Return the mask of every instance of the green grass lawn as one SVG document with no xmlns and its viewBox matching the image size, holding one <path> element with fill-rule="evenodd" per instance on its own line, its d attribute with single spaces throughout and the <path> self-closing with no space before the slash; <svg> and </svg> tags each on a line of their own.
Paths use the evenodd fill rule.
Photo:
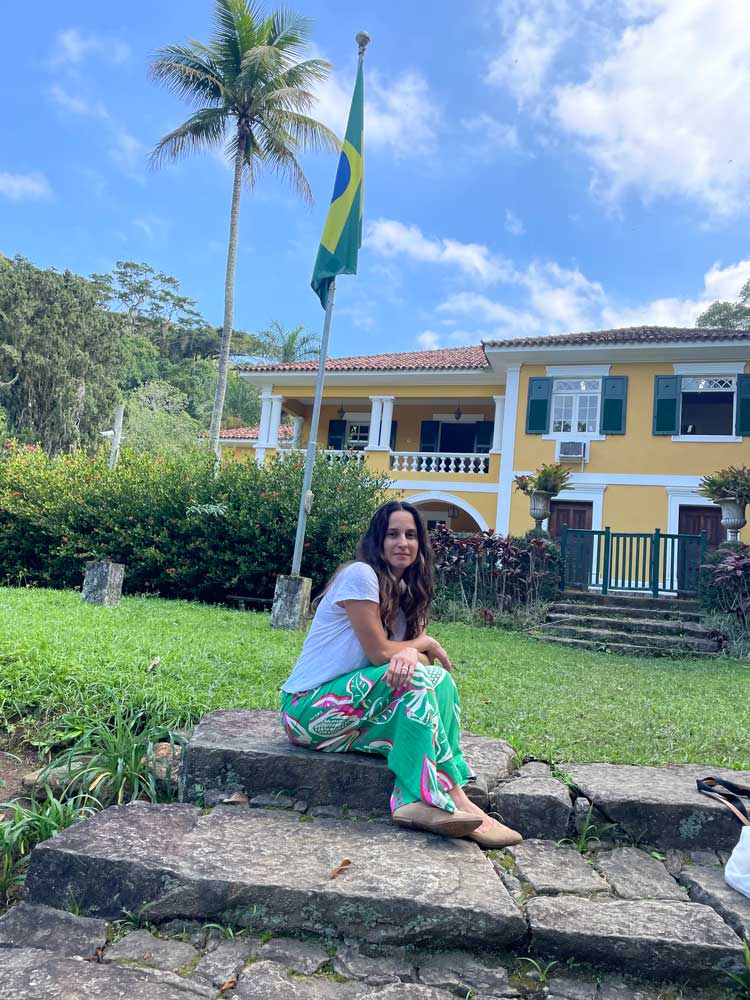
<svg viewBox="0 0 750 1000">
<path fill-rule="evenodd" d="M 641 659 L 566 650 L 513 633 L 438 622 L 432 630 L 451 654 L 464 708 L 464 728 L 509 740 L 520 753 L 560 762 L 568 760 L 645 763 L 696 762 L 750 769 L 750 666 L 732 659 L 704 660 Z M 0 587 L 0 722 L 7 726 L 81 707 L 106 708 L 118 698 L 131 703 L 159 702 L 162 715 L 173 724 L 193 721 L 208 709 L 224 707 L 276 708 L 278 688 L 288 673 L 302 644 L 302 635 L 271 630 L 268 615 L 152 598 L 126 598 L 117 610 L 84 606 L 77 593 Z M 161 660 L 149 673 L 146 668 L 158 656 Z"/>
</svg>

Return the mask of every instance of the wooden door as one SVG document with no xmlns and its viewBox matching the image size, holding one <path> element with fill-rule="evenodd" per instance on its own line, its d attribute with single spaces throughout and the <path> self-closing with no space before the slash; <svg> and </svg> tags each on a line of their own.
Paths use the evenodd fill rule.
<svg viewBox="0 0 750 1000">
<path fill-rule="evenodd" d="M 678 533 L 694 536 L 706 531 L 706 552 L 714 551 L 724 540 L 725 533 L 721 523 L 721 509 L 714 506 L 681 506 L 679 510 Z M 678 593 L 691 594 L 697 592 L 701 549 L 700 543 L 690 540 L 678 540 L 677 567 Z"/>
<path fill-rule="evenodd" d="M 593 536 L 579 535 L 569 535 L 566 556 L 565 579 L 567 587 L 587 589 L 591 581 L 592 564 L 594 549 Z M 563 525 L 571 529 L 592 531 L 592 502 L 552 501 L 550 506 L 549 531 L 552 538 L 557 539 L 561 537 Z"/>
</svg>

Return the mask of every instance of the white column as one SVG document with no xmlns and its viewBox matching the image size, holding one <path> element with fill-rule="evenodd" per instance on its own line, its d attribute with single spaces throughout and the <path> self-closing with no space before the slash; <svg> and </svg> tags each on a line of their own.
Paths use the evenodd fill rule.
<svg viewBox="0 0 750 1000">
<path fill-rule="evenodd" d="M 271 405 L 269 426 L 266 446 L 270 448 L 278 448 L 278 436 L 282 413 L 282 404 L 285 397 L 278 395 L 271 396 Z"/>
<path fill-rule="evenodd" d="M 382 412 L 379 445 L 380 450 L 386 450 L 390 451 L 390 438 L 393 414 L 394 396 L 384 396 L 382 399 Z"/>
<path fill-rule="evenodd" d="M 382 396 L 371 396 L 371 413 L 368 444 L 366 450 L 375 450 L 379 449 L 380 432 L 383 404 Z"/>
<path fill-rule="evenodd" d="M 511 499 L 513 487 L 513 470 L 520 377 L 520 366 L 512 366 L 507 369 L 503 429 L 501 443 L 501 454 L 495 532 L 507 536 L 509 529 Z"/>
<path fill-rule="evenodd" d="M 273 396 L 270 391 L 261 391 L 261 413 L 259 425 L 259 430 L 257 442 L 257 447 L 266 447 L 270 424 Z"/>
<path fill-rule="evenodd" d="M 293 433 L 292 436 L 291 447 L 297 449 L 300 445 L 301 436 L 304 423 L 304 416 L 292 416 Z"/>
<path fill-rule="evenodd" d="M 493 398 L 495 406 L 493 433 L 493 438 L 491 450 L 490 454 L 497 454 L 501 452 L 501 445 L 504 421 L 505 396 L 495 395 Z"/>
</svg>

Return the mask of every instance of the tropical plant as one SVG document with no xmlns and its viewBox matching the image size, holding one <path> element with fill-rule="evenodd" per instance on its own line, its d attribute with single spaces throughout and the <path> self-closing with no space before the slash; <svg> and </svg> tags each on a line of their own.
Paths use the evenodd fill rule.
<svg viewBox="0 0 750 1000">
<path fill-rule="evenodd" d="M 216 390 L 210 430 L 210 443 L 217 455 L 233 326 L 235 277 L 242 179 L 252 188 L 264 168 L 288 180 L 305 201 L 312 202 L 310 185 L 296 157 L 306 149 L 336 150 L 339 142 L 331 131 L 308 114 L 315 101 L 312 88 L 326 78 L 331 65 L 319 59 L 296 61 L 311 36 L 311 21 L 281 8 L 267 16 L 252 0 L 215 0 L 215 32 L 207 45 L 192 40 L 182 45 L 169 45 L 157 51 L 150 75 L 195 109 L 189 118 L 159 140 L 150 157 L 155 167 L 167 160 L 177 160 L 192 151 L 223 144 L 234 168 L 225 284 L 224 313 Z"/>
<path fill-rule="evenodd" d="M 71 745 L 51 761 L 45 770 L 66 768 L 68 777 L 66 792 L 72 789 L 83 790 L 97 797 L 103 805 L 141 799 L 156 801 L 160 798 L 155 747 L 158 742 L 169 742 L 172 758 L 176 746 L 185 743 L 184 738 L 173 733 L 169 728 L 154 722 L 144 709 L 124 708 L 118 705 L 110 719 L 70 712 L 54 724 L 59 733 L 61 724 L 74 735 Z M 171 784 L 167 773 L 161 797 Z"/>
<path fill-rule="evenodd" d="M 320 351 L 320 338 L 315 335 L 304 333 L 304 326 L 300 325 L 290 330 L 286 330 L 280 322 L 273 320 L 269 327 L 258 333 L 261 355 L 268 360 L 280 363 L 289 363 L 317 358 Z"/>
<path fill-rule="evenodd" d="M 531 475 L 519 475 L 515 477 L 515 486 L 518 491 L 528 496 L 537 491 L 549 492 L 553 497 L 565 489 L 570 477 L 569 471 L 559 464 L 543 464 Z"/>
<path fill-rule="evenodd" d="M 699 316 L 696 322 L 696 327 L 729 329 L 736 330 L 750 330 L 750 280 L 747 280 L 742 287 L 736 302 L 720 301 L 715 302 Z"/>
<path fill-rule="evenodd" d="M 697 491 L 699 495 L 706 497 L 717 503 L 723 500 L 734 500 L 744 509 L 750 502 L 750 467 L 744 466 L 731 466 L 701 478 Z"/>
</svg>

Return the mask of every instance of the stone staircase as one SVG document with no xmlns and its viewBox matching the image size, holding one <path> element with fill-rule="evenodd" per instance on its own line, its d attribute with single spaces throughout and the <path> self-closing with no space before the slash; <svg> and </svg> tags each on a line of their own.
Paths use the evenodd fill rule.
<svg viewBox="0 0 750 1000">
<path fill-rule="evenodd" d="M 750 775 L 694 766 L 658 768 L 568 764 L 555 773 L 541 761 L 517 768 L 512 750 L 505 742 L 466 734 L 463 747 L 478 776 L 471 794 L 522 831 L 527 840 L 506 851 L 483 853 L 474 843 L 398 829 L 387 818 L 391 777 L 382 759 L 365 755 L 313 753 L 291 745 L 280 731 L 276 712 L 222 711 L 205 716 L 185 748 L 181 777 L 183 803 L 158 805 L 140 802 L 110 808 L 37 847 L 32 854 L 25 901 L 0 919 L 0 1000 L 185 1000 L 190 997 L 236 1000 L 451 1000 L 454 996 L 499 1000 L 654 1000 L 671 994 L 694 1000 L 728 996 L 726 972 L 742 968 L 741 935 L 750 935 L 750 901 L 725 885 L 721 866 L 739 830 L 723 806 L 696 793 L 695 777 L 714 772 L 750 784 Z M 614 823 L 620 840 L 603 837 Z M 681 982 L 681 990 L 663 986 L 666 980 Z M 537 974 L 549 964 L 546 984 Z"/>
<path fill-rule="evenodd" d="M 713 632 L 701 624 L 697 600 L 632 596 L 624 592 L 608 595 L 582 591 L 567 591 L 552 605 L 545 621 L 535 633 L 547 641 L 570 647 L 603 650 L 637 656 L 700 657 L 715 657 L 720 652 L 720 644 Z"/>
</svg>

